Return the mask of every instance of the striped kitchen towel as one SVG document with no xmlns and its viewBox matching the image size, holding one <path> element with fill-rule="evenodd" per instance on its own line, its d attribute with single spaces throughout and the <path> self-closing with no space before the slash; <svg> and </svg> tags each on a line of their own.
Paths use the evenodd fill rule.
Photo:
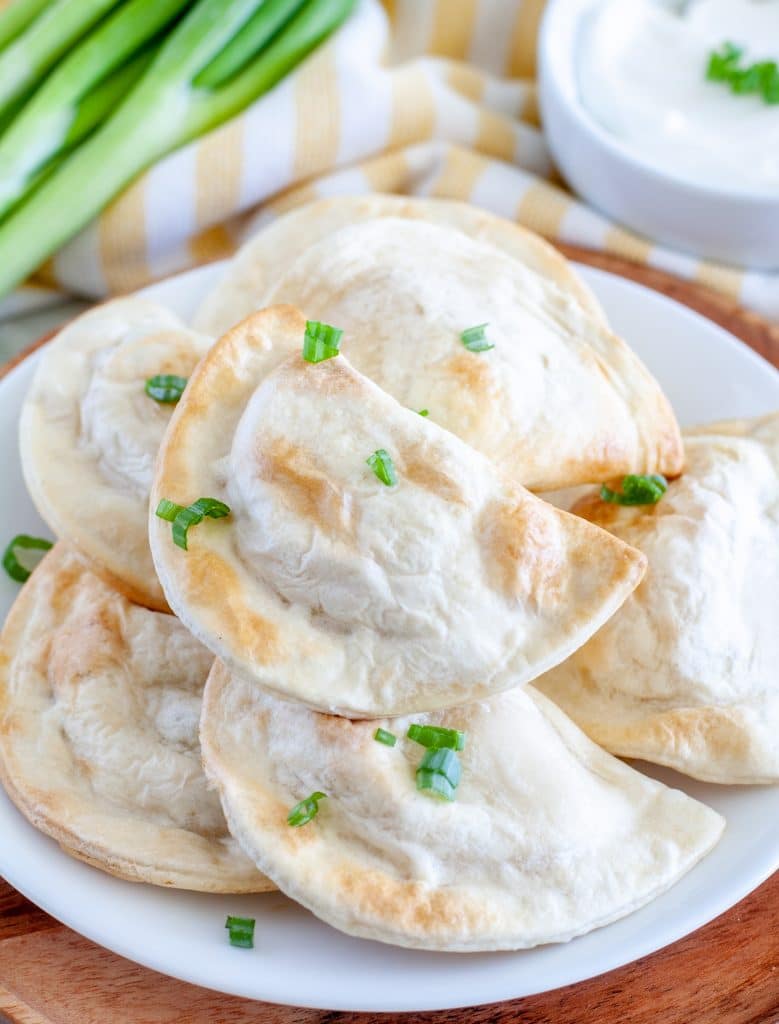
<svg viewBox="0 0 779 1024">
<path fill-rule="evenodd" d="M 779 317 L 777 275 L 742 271 L 670 251 L 611 222 L 571 196 L 554 171 L 539 122 L 535 74 L 535 40 L 545 0 L 383 0 L 360 0 L 353 16 L 332 39 L 277 88 L 228 124 L 161 161 L 132 185 L 93 223 L 43 267 L 35 281 L 9 298 L 0 312 L 6 315 L 38 303 L 56 289 L 94 298 L 130 290 L 159 277 L 228 255 L 265 220 L 316 196 L 382 191 L 466 200 L 521 223 L 551 239 L 617 254 L 701 282 L 771 316 Z"/>
</svg>

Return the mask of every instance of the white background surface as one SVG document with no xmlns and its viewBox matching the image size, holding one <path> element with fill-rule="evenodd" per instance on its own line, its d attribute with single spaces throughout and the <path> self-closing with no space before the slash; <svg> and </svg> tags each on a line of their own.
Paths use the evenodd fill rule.
<svg viewBox="0 0 779 1024">
<path fill-rule="evenodd" d="M 215 989 L 274 1002 L 331 1009 L 383 1011 L 418 1010 L 471 1005 L 523 996 L 582 980 L 643 956 L 685 935 L 733 905 L 779 867 L 779 787 L 720 787 L 698 783 L 666 770 L 642 766 L 650 774 L 717 808 L 729 823 L 721 844 L 669 892 L 630 917 L 566 944 L 512 954 L 436 954 L 398 949 L 341 935 L 279 895 L 229 897 L 184 893 L 120 881 L 67 857 L 53 841 L 35 831 L 0 791 L 0 873 L 14 886 L 54 916 L 91 939 L 156 970 Z M 683 424 L 768 412 L 779 407 L 779 375 L 743 345 L 707 321 L 653 292 L 602 272 L 582 268 L 582 274 L 599 295 L 616 330 L 630 342 L 661 381 Z M 20 406 L 34 366 L 33 357 L 0 382 L 0 460 L 4 494 L 0 506 L 0 541 L 20 532 L 48 535 L 24 489 L 17 452 L 17 426 Z M 188 316 L 219 271 L 210 266 L 150 288 L 147 293 Z M 257 917 L 254 951 L 229 947 L 223 922 L 227 913 Z M 3 576 L 0 586 L 0 619 L 4 616 L 19 587 Z"/>
</svg>

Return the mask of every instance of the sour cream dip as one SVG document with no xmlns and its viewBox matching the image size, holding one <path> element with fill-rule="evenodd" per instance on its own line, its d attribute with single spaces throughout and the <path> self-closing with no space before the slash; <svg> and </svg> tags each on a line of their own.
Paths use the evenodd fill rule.
<svg viewBox="0 0 779 1024">
<path fill-rule="evenodd" d="M 710 54 L 729 42 L 743 49 L 742 67 L 761 61 L 779 61 L 779 0 L 600 0 L 584 18 L 578 43 L 576 74 L 580 100 L 590 116 L 634 154 L 659 169 L 699 185 L 736 191 L 758 192 L 779 197 L 779 104 L 767 104 L 760 94 L 734 94 L 726 83 L 707 81 L 706 72 Z"/>
</svg>

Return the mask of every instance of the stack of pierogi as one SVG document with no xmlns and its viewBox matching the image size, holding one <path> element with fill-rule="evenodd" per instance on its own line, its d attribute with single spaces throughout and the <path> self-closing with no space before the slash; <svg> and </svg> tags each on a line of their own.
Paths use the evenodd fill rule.
<svg viewBox="0 0 779 1024">
<path fill-rule="evenodd" d="M 344 932 L 410 947 L 458 951 L 514 949 L 571 938 L 633 911 L 670 887 L 716 844 L 726 823 L 713 810 L 616 759 L 635 756 L 717 784 L 779 781 L 779 542 L 779 416 L 698 427 L 682 438 L 671 407 L 645 365 L 610 329 L 598 302 L 563 258 L 533 234 L 462 204 L 372 195 L 319 201 L 272 222 L 238 254 L 189 327 L 164 307 L 133 297 L 107 302 L 72 322 L 43 352 L 20 423 L 22 459 L 30 494 L 59 540 L 23 587 L 3 631 L 0 652 L 0 777 L 21 812 L 72 854 L 121 877 L 203 891 L 254 892 L 278 888 Z M 632 474 L 669 484 L 658 500 L 622 505 L 622 480 Z M 155 398 L 146 382 L 161 375 L 184 392 Z M 563 489 L 578 496 L 570 513 L 548 499 Z M 422 759 L 444 775 L 442 787 L 425 785 Z"/>
</svg>

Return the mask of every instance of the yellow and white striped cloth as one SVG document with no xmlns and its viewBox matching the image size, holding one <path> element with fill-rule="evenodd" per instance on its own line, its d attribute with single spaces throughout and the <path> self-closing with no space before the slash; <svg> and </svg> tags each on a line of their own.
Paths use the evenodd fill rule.
<svg viewBox="0 0 779 1024">
<path fill-rule="evenodd" d="M 224 127 L 166 158 L 135 182 L 104 214 L 46 264 L 36 281 L 5 302 L 5 315 L 42 297 L 41 284 L 94 298 L 133 289 L 150 280 L 230 254 L 262 221 L 313 197 L 377 190 L 463 199 L 515 220 L 555 240 L 615 253 L 711 286 L 770 316 L 779 317 L 777 276 L 713 264 L 665 249 L 614 224 L 571 196 L 556 176 L 539 123 L 535 77 L 535 40 L 545 0 L 383 0 L 361 0 L 353 16 L 332 40 L 275 90 Z"/>
</svg>

